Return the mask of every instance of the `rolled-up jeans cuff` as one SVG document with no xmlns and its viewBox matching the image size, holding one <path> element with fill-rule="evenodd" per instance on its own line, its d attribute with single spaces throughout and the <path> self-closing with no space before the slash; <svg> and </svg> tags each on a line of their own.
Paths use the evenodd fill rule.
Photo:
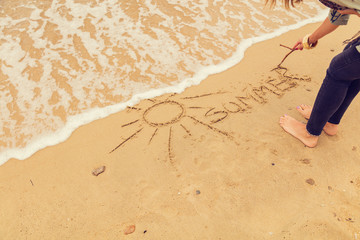
<svg viewBox="0 0 360 240">
<path fill-rule="evenodd" d="M 339 125 L 340 123 L 340 121 L 339 120 L 335 120 L 329 119 L 328 122 L 332 124 Z"/>
<path fill-rule="evenodd" d="M 308 125 L 306 125 L 306 129 L 309 135 L 310 134 L 312 136 L 316 136 L 316 137 L 320 136 L 322 131 L 318 132 L 314 131 L 310 129 L 309 129 Z"/>
</svg>

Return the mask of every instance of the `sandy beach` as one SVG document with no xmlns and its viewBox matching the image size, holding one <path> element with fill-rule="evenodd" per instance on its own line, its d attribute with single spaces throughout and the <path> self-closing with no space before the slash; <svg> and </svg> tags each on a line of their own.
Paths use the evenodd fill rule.
<svg viewBox="0 0 360 240">
<path fill-rule="evenodd" d="M 282 44 L 292 47 L 297 39 L 314 30 L 319 24 L 311 24 L 269 40 L 255 44 L 246 51 L 244 59 L 240 63 L 224 72 L 210 76 L 199 85 L 188 88 L 182 94 L 168 94 L 152 99 L 144 100 L 135 106 L 77 129 L 68 140 L 55 146 L 45 148 L 24 161 L 12 159 L 0 167 L 0 238 L 5 240 L 18 239 L 175 239 L 209 239 L 214 240 L 247 239 L 360 239 L 360 143 L 358 123 L 360 119 L 360 101 L 356 98 L 342 121 L 339 133 L 332 137 L 322 134 L 317 148 L 307 148 L 299 141 L 284 132 L 278 123 L 280 116 L 285 113 L 305 122 L 295 107 L 302 103 L 312 105 L 331 58 L 340 52 L 344 46 L 342 42 L 357 32 L 360 20 L 353 17 L 348 24 L 321 40 L 315 49 L 293 52 L 282 65 L 288 70 L 280 69 L 274 70 L 289 50 L 278 45 Z M 104 165 L 106 170 L 95 177 L 92 171 Z"/>
</svg>

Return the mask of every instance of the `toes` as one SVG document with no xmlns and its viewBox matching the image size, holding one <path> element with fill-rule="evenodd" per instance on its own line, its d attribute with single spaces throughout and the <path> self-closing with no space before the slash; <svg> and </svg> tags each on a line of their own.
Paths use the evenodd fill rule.
<svg viewBox="0 0 360 240">
<path fill-rule="evenodd" d="M 304 109 L 308 106 L 304 104 L 302 104 L 298 106 L 297 109 L 302 110 L 306 110 Z"/>
<path fill-rule="evenodd" d="M 286 115 L 285 113 L 284 116 L 281 116 L 279 122 L 280 124 L 284 124 L 286 120 L 288 117 L 287 113 Z"/>
<path fill-rule="evenodd" d="M 296 107 L 297 110 L 304 118 L 309 119 L 311 112 L 312 107 L 308 105 L 304 104 L 302 104 Z"/>
</svg>

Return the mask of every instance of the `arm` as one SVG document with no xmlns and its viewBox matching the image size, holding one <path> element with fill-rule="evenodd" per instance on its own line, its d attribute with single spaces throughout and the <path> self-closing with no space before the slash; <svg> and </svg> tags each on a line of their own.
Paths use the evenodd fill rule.
<svg viewBox="0 0 360 240">
<path fill-rule="evenodd" d="M 319 39 L 332 32 L 340 25 L 336 25 L 332 24 L 328 18 L 326 18 L 320 26 L 310 35 L 309 39 L 309 43 L 314 43 L 319 40 Z"/>
<path fill-rule="evenodd" d="M 321 38 L 335 30 L 338 26 L 338 25 L 333 25 L 327 17 L 320 26 L 310 35 L 309 39 L 309 43 L 314 43 L 320 39 Z M 302 40 L 301 38 L 294 46 L 293 49 L 297 49 L 301 50 L 303 49 Z"/>
<path fill-rule="evenodd" d="M 360 13 L 359 10 L 351 9 L 347 9 L 345 10 L 338 10 L 339 13 L 344 14 L 353 14 L 358 16 L 359 17 L 360 17 Z"/>
</svg>

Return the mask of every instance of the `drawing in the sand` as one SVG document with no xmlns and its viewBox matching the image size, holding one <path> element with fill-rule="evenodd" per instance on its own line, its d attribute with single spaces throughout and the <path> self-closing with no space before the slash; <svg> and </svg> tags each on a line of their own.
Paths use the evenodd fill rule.
<svg viewBox="0 0 360 240">
<path fill-rule="evenodd" d="M 174 157 L 173 150 L 173 137 L 175 129 L 179 129 L 189 136 L 193 136 L 191 131 L 191 127 L 196 126 L 201 126 L 208 130 L 237 144 L 238 144 L 234 138 L 230 133 L 214 126 L 225 119 L 232 114 L 249 112 L 254 104 L 263 104 L 267 102 L 267 94 L 274 95 L 280 97 L 287 91 L 299 85 L 299 82 L 309 82 L 312 80 L 308 77 L 299 77 L 288 74 L 288 69 L 279 66 L 271 71 L 275 76 L 262 80 L 255 86 L 250 84 L 239 92 L 235 93 L 221 91 L 212 93 L 206 93 L 194 96 L 185 96 L 181 97 L 177 94 L 171 94 L 168 96 L 153 99 L 149 99 L 136 107 L 128 107 L 129 112 L 135 111 L 135 116 L 133 120 L 120 126 L 123 128 L 133 128 L 132 133 L 127 136 L 116 146 L 108 153 L 112 153 L 117 150 L 131 140 L 140 135 L 145 127 L 153 128 L 152 133 L 148 137 L 148 145 L 152 142 L 161 131 L 165 131 L 168 137 L 167 142 L 167 149 L 169 161 L 173 164 Z M 216 97 L 220 95 L 227 95 L 226 100 L 216 107 L 212 106 L 201 106 L 201 100 L 194 105 L 197 100 Z M 191 121 L 183 121 L 188 118 Z"/>
<path fill-rule="evenodd" d="M 172 99 L 170 99 L 177 94 L 172 94 L 167 99 L 159 101 L 149 99 L 152 105 L 144 110 L 140 108 L 132 107 L 128 108 L 142 113 L 138 118 L 121 126 L 122 128 L 126 127 L 135 126 L 134 132 L 109 152 L 113 152 L 130 140 L 141 133 L 145 126 L 153 128 L 153 132 L 149 139 L 148 143 L 150 144 L 160 131 L 164 131 L 168 132 L 168 156 L 171 162 L 173 161 L 174 155 L 172 151 L 173 145 L 172 147 L 173 129 L 178 128 L 182 129 L 187 135 L 192 136 L 190 128 L 185 125 L 184 119 L 190 119 L 193 124 L 199 124 L 216 133 L 233 141 L 233 137 L 227 132 L 219 129 L 211 125 L 211 123 L 207 123 L 197 118 L 197 116 L 187 113 L 186 109 L 199 109 L 204 107 L 187 107 L 186 104 L 181 103 Z M 218 93 L 204 95 L 203 97 L 218 94 Z M 223 120 L 222 118 L 216 122 Z M 202 97 L 202 96 L 195 96 L 198 97 Z"/>
</svg>

